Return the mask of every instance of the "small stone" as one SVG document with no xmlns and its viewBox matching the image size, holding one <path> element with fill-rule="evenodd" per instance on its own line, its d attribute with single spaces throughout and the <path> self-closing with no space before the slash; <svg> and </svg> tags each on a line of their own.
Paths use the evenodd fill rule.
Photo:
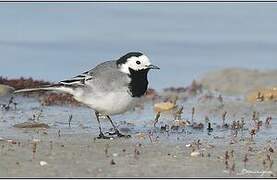
<svg viewBox="0 0 277 180">
<path fill-rule="evenodd" d="M 38 139 L 34 139 L 31 141 L 36 142 L 40 142 L 40 140 Z"/>
<path fill-rule="evenodd" d="M 170 102 L 162 102 L 160 103 L 156 103 L 154 106 L 155 111 L 158 112 L 163 112 L 172 110 L 175 106 L 176 105 Z"/>
<path fill-rule="evenodd" d="M 146 134 L 144 133 L 139 133 L 135 135 L 136 137 L 142 140 L 146 138 Z"/>
<path fill-rule="evenodd" d="M 48 163 L 44 161 L 40 161 L 40 165 L 43 166 L 47 165 Z"/>
<path fill-rule="evenodd" d="M 181 127 L 185 127 L 191 124 L 190 123 L 190 122 L 186 120 L 175 120 L 174 122 L 174 126 Z"/>
<path fill-rule="evenodd" d="M 193 158 L 194 157 L 200 156 L 200 152 L 196 151 L 195 151 L 190 154 Z"/>
<path fill-rule="evenodd" d="M 110 163 L 111 165 L 115 165 L 116 164 L 114 160 L 112 159 Z"/>
<path fill-rule="evenodd" d="M 189 148 L 189 147 L 193 146 L 190 144 L 186 144 L 185 146 Z"/>
<path fill-rule="evenodd" d="M 16 144 L 16 141 L 10 139 L 8 140 L 7 141 L 7 142 L 12 144 Z"/>
<path fill-rule="evenodd" d="M 204 124 L 202 123 L 196 124 L 198 123 L 193 123 L 192 126 L 193 129 L 203 129 L 204 128 Z"/>
</svg>

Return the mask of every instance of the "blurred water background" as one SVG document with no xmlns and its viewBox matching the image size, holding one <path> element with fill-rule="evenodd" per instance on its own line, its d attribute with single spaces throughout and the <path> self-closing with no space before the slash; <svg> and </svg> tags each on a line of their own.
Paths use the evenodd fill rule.
<svg viewBox="0 0 277 180">
<path fill-rule="evenodd" d="M 192 80 L 201 77 L 205 72 L 226 67 L 239 67 L 263 69 L 274 69 L 277 65 L 277 3 L 271 3 L 133 3 L 0 3 L 0 63 L 1 71 L 0 75 L 11 78 L 23 76 L 52 81 L 57 81 L 74 76 L 91 68 L 103 61 L 117 58 L 129 51 L 142 51 L 150 57 L 153 63 L 161 67 L 160 72 L 151 72 L 150 79 L 150 86 L 156 89 L 161 89 L 170 86 L 184 86 L 190 84 Z"/>
</svg>

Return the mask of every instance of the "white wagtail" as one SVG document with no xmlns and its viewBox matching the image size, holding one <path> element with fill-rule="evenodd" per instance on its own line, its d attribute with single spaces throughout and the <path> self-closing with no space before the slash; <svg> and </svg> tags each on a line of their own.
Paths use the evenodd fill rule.
<svg viewBox="0 0 277 180">
<path fill-rule="evenodd" d="M 121 134 L 110 118 L 110 115 L 114 115 L 123 113 L 132 108 L 133 108 L 139 98 L 145 94 L 148 84 L 147 75 L 150 69 L 159 69 L 159 67 L 151 64 L 147 56 L 139 52 L 130 52 L 116 60 L 107 61 L 98 65 L 94 68 L 70 79 L 61 81 L 54 85 L 39 88 L 18 90 L 14 93 L 42 90 L 46 90 L 59 91 L 71 94 L 78 101 L 88 106 L 94 110 L 99 126 L 100 133 L 98 138 L 111 138 L 104 135 L 102 131 L 99 116 L 103 115 L 107 117 L 112 125 L 115 131 L 114 133 L 110 133 L 110 135 L 116 135 L 119 137 L 129 137 L 131 136 Z"/>
</svg>

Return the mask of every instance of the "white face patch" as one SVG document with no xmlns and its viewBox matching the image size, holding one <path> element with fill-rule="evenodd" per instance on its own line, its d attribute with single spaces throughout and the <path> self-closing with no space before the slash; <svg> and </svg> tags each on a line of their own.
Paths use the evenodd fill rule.
<svg viewBox="0 0 277 180">
<path fill-rule="evenodd" d="M 150 61 L 148 57 L 144 55 L 142 55 L 138 57 L 134 56 L 131 57 L 127 59 L 126 63 L 121 65 L 120 68 L 121 71 L 125 73 L 130 74 L 129 68 L 130 68 L 136 71 L 140 70 L 147 69 L 149 65 L 151 65 Z"/>
</svg>

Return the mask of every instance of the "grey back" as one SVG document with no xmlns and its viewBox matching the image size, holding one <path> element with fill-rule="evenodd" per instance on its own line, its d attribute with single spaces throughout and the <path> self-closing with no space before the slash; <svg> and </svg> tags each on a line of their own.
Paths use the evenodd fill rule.
<svg viewBox="0 0 277 180">
<path fill-rule="evenodd" d="M 117 67 L 116 61 L 107 61 L 98 65 L 94 68 L 89 71 L 88 71 L 84 73 L 90 76 L 90 80 L 88 80 L 84 83 L 87 85 L 87 88 L 91 88 L 95 91 L 103 91 L 101 92 L 121 90 L 122 88 L 126 88 L 129 84 L 130 83 L 130 79 L 127 74 L 121 72 Z"/>
</svg>

